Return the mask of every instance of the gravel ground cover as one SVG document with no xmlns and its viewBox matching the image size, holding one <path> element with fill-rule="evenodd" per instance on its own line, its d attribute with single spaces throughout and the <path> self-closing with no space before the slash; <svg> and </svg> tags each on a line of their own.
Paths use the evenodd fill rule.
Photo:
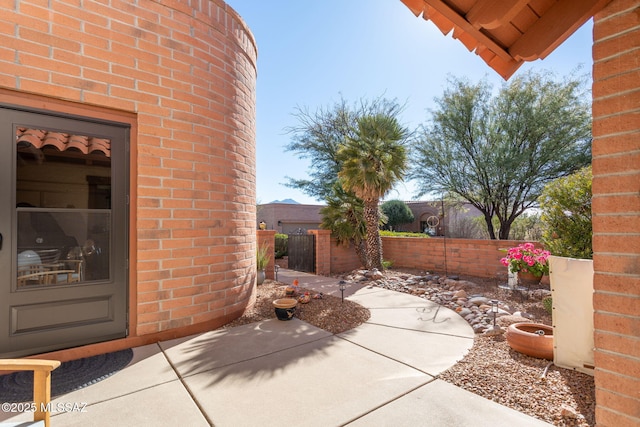
<svg viewBox="0 0 640 427">
<path fill-rule="evenodd" d="M 593 377 L 576 371 L 550 366 L 547 360 L 533 358 L 514 351 L 510 348 L 503 335 L 491 336 L 478 333 L 472 348 L 460 362 L 441 374 L 439 378 L 481 396 L 558 426 L 584 427 L 595 425 L 595 389 Z M 307 304 L 299 304 L 295 316 L 315 326 L 335 334 L 349 330 L 367 321 L 370 315 L 367 309 L 349 300 L 342 302 L 340 298 L 324 295 L 322 299 L 313 299 Z M 497 286 L 503 280 L 471 277 L 458 277 L 460 285 L 454 287 L 478 295 L 500 300 L 501 306 L 524 315 L 532 321 L 551 325 L 551 317 L 544 309 L 540 300 L 533 292 L 525 297 L 502 290 Z M 425 277 L 425 272 L 385 270 L 383 279 L 371 280 L 369 284 L 442 301 L 441 296 L 449 294 L 454 286 L 449 280 L 445 286 L 437 281 L 429 281 L 429 288 L 442 286 L 441 295 L 422 293 L 415 281 L 416 277 Z M 272 301 L 285 296 L 285 284 L 268 280 L 257 288 L 257 302 L 239 318 L 224 326 L 226 328 L 268 319 L 275 317 Z M 522 318 L 518 316 L 504 316 L 498 324 L 504 327 Z M 351 273 L 343 277 L 348 278 L 359 274 Z M 401 280 L 407 280 L 410 285 L 403 285 Z M 304 294 L 306 288 L 299 291 Z"/>
<path fill-rule="evenodd" d="M 346 300 L 342 303 L 341 298 L 325 295 L 320 299 L 313 299 L 307 304 L 299 303 L 295 313 L 296 317 L 326 331 L 337 334 L 347 331 L 367 321 L 370 316 L 369 310 L 352 301 Z M 258 286 L 256 303 L 239 318 L 223 326 L 227 328 L 242 325 L 276 317 L 272 302 L 276 299 L 285 297 L 286 284 L 267 279 L 263 284 Z M 301 288 L 298 293 L 303 294 L 308 291 L 312 295 L 316 294 L 306 289 Z"/>
</svg>

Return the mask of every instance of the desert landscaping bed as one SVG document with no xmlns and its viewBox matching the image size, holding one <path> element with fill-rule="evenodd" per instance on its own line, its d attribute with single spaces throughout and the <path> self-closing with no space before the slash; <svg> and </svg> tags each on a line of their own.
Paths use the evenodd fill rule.
<svg viewBox="0 0 640 427">
<path fill-rule="evenodd" d="M 579 372 L 549 365 L 549 361 L 530 357 L 512 350 L 502 334 L 493 336 L 482 333 L 493 321 L 484 304 L 477 305 L 467 302 L 472 298 L 480 297 L 500 301 L 501 314 L 496 323 L 504 328 L 512 323 L 525 320 L 551 325 L 551 317 L 542 306 L 541 298 L 546 294 L 545 289 L 535 289 L 525 294 L 515 293 L 503 290 L 498 287 L 502 280 L 471 277 L 446 278 L 414 271 L 397 271 L 389 270 L 377 278 L 366 277 L 364 272 L 353 272 L 340 276 L 346 281 L 366 281 L 368 285 L 409 293 L 437 302 L 458 312 L 472 325 L 477 333 L 473 346 L 463 359 L 438 377 L 443 380 L 508 407 L 558 426 L 595 426 L 595 389 L 593 377 Z M 367 309 L 349 300 L 342 302 L 339 297 L 324 295 L 322 299 L 313 299 L 307 304 L 299 304 L 295 317 L 334 334 L 349 330 L 367 321 L 370 315 Z M 268 280 L 258 287 L 256 304 L 239 318 L 228 324 L 225 328 L 242 325 L 275 317 L 272 301 L 284 296 L 286 284 Z M 303 294 L 307 289 L 299 289 Z"/>
</svg>

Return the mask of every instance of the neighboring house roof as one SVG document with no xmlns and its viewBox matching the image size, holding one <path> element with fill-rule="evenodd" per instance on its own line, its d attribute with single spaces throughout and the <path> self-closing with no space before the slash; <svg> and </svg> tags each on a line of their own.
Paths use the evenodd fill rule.
<svg viewBox="0 0 640 427">
<path fill-rule="evenodd" d="M 486 63 L 506 80 L 526 61 L 543 59 L 600 10 L 611 0 L 477 0 L 401 0 L 415 15 L 431 21 L 446 35 L 453 31 L 453 37 L 461 41 L 469 51 L 475 51 Z"/>
</svg>

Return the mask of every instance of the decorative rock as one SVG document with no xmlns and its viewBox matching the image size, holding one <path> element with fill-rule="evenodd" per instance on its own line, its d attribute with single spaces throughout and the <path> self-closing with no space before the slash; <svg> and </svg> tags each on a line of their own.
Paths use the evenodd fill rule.
<svg viewBox="0 0 640 427">
<path fill-rule="evenodd" d="M 461 308 L 458 314 L 463 317 L 470 315 L 473 312 L 467 308 Z"/>
<path fill-rule="evenodd" d="M 491 326 L 484 331 L 483 335 L 491 336 L 495 336 L 500 335 L 505 333 L 505 332 L 500 326 L 496 325 L 495 328 Z"/>
<path fill-rule="evenodd" d="M 577 413 L 575 409 L 565 404 L 564 404 L 562 405 L 561 406 L 561 416 L 564 418 L 575 419 L 578 417 Z"/>
<path fill-rule="evenodd" d="M 468 297 L 467 293 L 463 290 L 458 290 L 454 295 L 455 298 L 466 298 Z"/>
<path fill-rule="evenodd" d="M 519 311 L 517 311 L 512 314 L 515 316 L 521 317 L 530 320 L 534 318 L 535 317 L 531 314 L 527 313 L 523 313 Z"/>
<path fill-rule="evenodd" d="M 512 315 L 508 315 L 510 316 L 503 316 L 497 319 L 496 322 L 499 325 L 503 327 L 507 327 L 514 323 L 529 322 L 529 319 L 523 317 Z"/>
<path fill-rule="evenodd" d="M 379 270 L 374 268 L 375 269 L 370 270 L 365 273 L 365 277 L 366 277 L 372 280 L 378 280 L 383 278 L 384 276 Z"/>
<path fill-rule="evenodd" d="M 471 298 L 470 297 L 469 302 L 478 306 L 482 305 L 483 304 L 489 304 L 489 299 L 485 297 L 477 296 L 475 296 Z"/>
<path fill-rule="evenodd" d="M 534 299 L 541 300 L 545 297 L 551 295 L 551 291 L 550 290 L 542 289 L 537 289 L 535 290 L 530 292 L 530 297 Z"/>
<path fill-rule="evenodd" d="M 472 327 L 475 333 L 481 333 L 486 329 L 481 325 L 472 325 Z"/>
<path fill-rule="evenodd" d="M 475 333 L 483 333 L 487 330 L 487 335 L 494 334 L 493 327 L 493 315 L 491 303 L 491 299 L 479 293 L 478 285 L 472 282 L 466 281 L 454 280 L 453 276 L 441 277 L 427 273 L 423 276 L 419 276 L 408 274 L 385 274 L 375 269 L 369 271 L 365 270 L 354 271 L 341 277 L 351 283 L 369 281 L 369 287 L 377 287 L 418 296 L 455 311 L 471 325 Z M 527 313 L 519 312 L 520 316 L 511 315 L 511 308 L 502 300 L 496 315 L 496 328 L 500 327 L 505 328 L 514 323 L 531 321 L 535 317 Z M 538 290 L 540 295 L 544 295 L 545 290 Z M 475 293 L 472 296 L 470 291 L 475 289 Z"/>
</svg>

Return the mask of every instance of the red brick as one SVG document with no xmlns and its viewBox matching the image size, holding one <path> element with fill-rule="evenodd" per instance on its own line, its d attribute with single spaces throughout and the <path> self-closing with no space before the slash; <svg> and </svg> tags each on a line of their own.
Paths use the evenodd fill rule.
<svg viewBox="0 0 640 427">
<path fill-rule="evenodd" d="M 626 414 L 636 419 L 640 422 L 640 398 L 634 398 L 602 390 L 596 390 L 596 399 L 601 406 L 604 406 L 614 411 Z"/>
<path fill-rule="evenodd" d="M 636 355 L 640 356 L 640 337 L 634 337 L 599 331 L 594 334 L 595 344 L 597 348 L 616 353 L 621 354 Z M 640 390 L 637 390 L 638 398 L 640 398 Z"/>
<path fill-rule="evenodd" d="M 627 172 L 623 175 L 598 175 L 594 174 L 592 184 L 593 194 L 606 194 L 615 193 L 613 194 L 627 193 L 636 194 L 640 192 L 640 173 Z"/>
<path fill-rule="evenodd" d="M 636 235 L 630 234 L 621 240 L 619 235 L 615 234 L 611 236 L 596 234 L 593 237 L 593 247 L 597 247 L 599 252 L 614 252 L 620 254 L 636 254 L 640 253 L 640 235 Z"/>
<path fill-rule="evenodd" d="M 164 300 L 170 298 L 170 291 L 156 291 L 154 292 L 139 292 L 137 298 L 138 303 L 142 303 L 153 302 Z"/>
<path fill-rule="evenodd" d="M 160 331 L 160 328 L 158 323 L 148 323 L 146 324 L 138 324 L 135 328 L 135 334 L 139 336 L 142 336 L 151 334 L 156 333 Z"/>
<path fill-rule="evenodd" d="M 610 292 L 636 296 L 640 296 L 640 277 L 636 276 L 626 276 L 606 274 L 596 272 L 594 278 L 595 291 Z"/>
<path fill-rule="evenodd" d="M 640 127 L 640 112 L 633 112 L 600 119 L 594 117 L 592 131 L 594 137 L 637 131 Z M 634 76 L 634 82 L 637 82 L 640 78 L 640 72 Z"/>
<path fill-rule="evenodd" d="M 607 293 L 596 292 L 593 299 L 594 305 L 598 307 L 598 311 L 603 312 L 607 311 L 613 313 L 632 316 L 640 314 L 640 298 L 632 295 L 628 296 L 624 295 L 618 295 Z"/>
<path fill-rule="evenodd" d="M 614 154 L 620 154 L 624 155 L 628 152 L 640 149 L 640 140 L 635 133 L 630 134 L 602 136 L 592 142 L 592 153 L 594 160 L 602 156 Z"/>
<path fill-rule="evenodd" d="M 616 393 L 632 397 L 637 399 L 640 398 L 640 378 L 636 378 L 603 370 L 598 370 L 596 378 L 596 386 L 598 389 L 607 390 Z"/>
<path fill-rule="evenodd" d="M 608 254 L 606 255 L 594 254 L 594 271 L 605 271 L 611 273 L 618 273 L 622 275 L 640 275 L 640 257 L 638 254 L 628 255 L 623 254 L 613 255 Z"/>
<path fill-rule="evenodd" d="M 592 198 L 592 211 L 604 214 L 611 213 L 627 213 L 640 212 L 640 194 L 627 194 L 623 195 L 617 194 L 601 194 Z"/>
<path fill-rule="evenodd" d="M 21 78 L 20 81 L 19 89 L 25 91 L 45 94 L 51 96 L 55 96 L 70 100 L 79 101 L 81 97 L 81 92 L 79 89 L 66 87 L 62 87 L 47 83 L 43 83 L 23 78 Z"/>
<path fill-rule="evenodd" d="M 137 318 L 139 324 L 151 323 L 155 323 L 159 322 L 163 320 L 167 320 L 171 317 L 169 312 L 153 312 L 151 313 L 138 313 Z"/>
<path fill-rule="evenodd" d="M 613 77 L 629 71 L 627 70 L 640 69 L 640 60 L 638 56 L 637 49 L 625 52 L 621 52 L 612 57 L 601 60 L 595 69 L 593 79 L 597 81 Z"/>
<path fill-rule="evenodd" d="M 640 232 L 640 221 L 637 220 L 637 215 L 620 213 L 620 214 L 613 213 L 600 216 L 595 216 L 593 219 L 593 229 L 594 233 L 600 233 L 604 232 L 615 233 L 629 233 L 631 234 Z M 626 191 L 632 191 L 632 189 L 625 188 Z"/>
<path fill-rule="evenodd" d="M 163 311 L 168 310 L 172 310 L 176 308 L 190 307 L 193 303 L 193 298 L 190 296 L 185 296 L 179 297 L 175 295 L 170 299 L 161 302 L 161 307 Z"/>
<path fill-rule="evenodd" d="M 159 309 L 160 305 L 157 301 L 152 301 L 154 302 L 144 303 L 139 303 L 138 306 L 138 312 L 139 314 L 150 313 L 156 313 L 160 311 Z"/>
<path fill-rule="evenodd" d="M 199 314 L 207 311 L 209 307 L 205 304 L 200 304 L 196 305 L 192 305 L 183 307 L 176 308 L 171 310 L 171 319 L 191 318 L 191 316 Z"/>
<path fill-rule="evenodd" d="M 602 427 L 637 427 L 640 422 L 637 418 L 633 418 L 621 413 L 612 411 L 603 406 L 596 406 L 596 414 L 597 426 Z"/>
<path fill-rule="evenodd" d="M 600 369 L 623 374 L 630 377 L 640 377 L 640 359 L 623 354 L 606 352 L 599 349 L 594 353 L 595 366 Z"/>
<path fill-rule="evenodd" d="M 593 113 L 594 117 L 601 117 L 605 118 L 609 116 L 619 115 L 635 110 L 640 104 L 640 88 L 636 88 L 633 90 L 628 92 L 624 92 L 614 96 L 609 97 L 606 101 L 595 102 L 593 105 Z"/>
<path fill-rule="evenodd" d="M 640 318 L 633 316 L 626 316 L 600 312 L 597 307 L 595 307 L 596 311 L 594 318 L 594 326 L 596 330 L 600 330 L 604 332 L 608 332 L 617 333 L 622 335 L 637 336 L 640 329 Z"/>
</svg>

